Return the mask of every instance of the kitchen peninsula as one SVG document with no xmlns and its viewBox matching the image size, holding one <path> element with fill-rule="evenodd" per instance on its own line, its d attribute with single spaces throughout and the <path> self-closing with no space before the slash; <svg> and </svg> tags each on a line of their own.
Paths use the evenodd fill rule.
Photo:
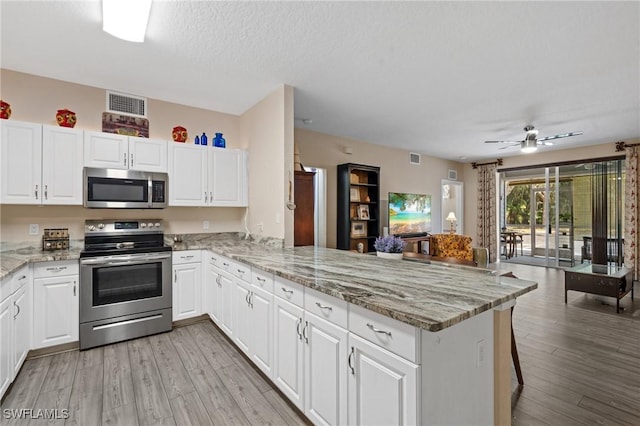
<svg viewBox="0 0 640 426">
<path fill-rule="evenodd" d="M 486 270 L 380 259 L 374 256 L 313 247 L 279 248 L 240 239 L 237 234 L 189 234 L 178 244 L 167 234 L 166 242 L 173 245 L 174 254 L 201 253 L 202 273 L 202 305 L 201 313 L 208 314 L 228 336 L 312 422 L 360 424 L 376 421 L 404 424 L 502 424 L 510 422 L 510 309 L 516 298 L 536 288 L 536 283 L 492 274 Z M 52 260 L 25 250 L 3 251 L 0 265 L 3 278 L 25 263 Z M 218 307 L 232 314 L 232 329 L 216 318 L 208 303 L 219 294 Z M 253 334 L 249 341 L 266 340 L 269 355 L 262 357 L 248 351 L 247 328 Z M 243 324 L 264 299 L 268 301 L 267 321 Z M 269 283 L 265 291 L 254 288 L 256 283 Z M 256 333 L 256 328 L 270 326 L 270 332 Z M 315 352 L 319 347 L 328 350 L 328 357 Z M 215 290 L 230 288 L 228 298 Z M 319 392 L 319 384 L 332 383 Z M 270 356 L 270 362 L 260 366 Z"/>
</svg>

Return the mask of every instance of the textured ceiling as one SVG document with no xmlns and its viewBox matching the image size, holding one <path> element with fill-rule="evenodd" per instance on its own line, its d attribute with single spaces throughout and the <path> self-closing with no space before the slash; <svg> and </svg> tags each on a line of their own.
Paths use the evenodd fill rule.
<svg viewBox="0 0 640 426">
<path fill-rule="evenodd" d="M 499 156 L 520 155 L 517 149 L 483 144 L 483 140 L 522 140 L 525 124 L 533 124 L 543 136 L 581 130 L 585 135 L 560 140 L 549 150 L 640 138 L 640 2 L 589 1 L 585 2 L 221 2 L 153 1 L 146 41 L 142 44 L 128 43 L 101 32 L 101 2 L 36 1 L 0 1 L 2 39 L 0 65 L 4 68 L 239 115 L 283 83 L 295 87 L 295 117 L 314 120 L 310 125 L 296 119 L 298 127 L 466 162 Z"/>
</svg>

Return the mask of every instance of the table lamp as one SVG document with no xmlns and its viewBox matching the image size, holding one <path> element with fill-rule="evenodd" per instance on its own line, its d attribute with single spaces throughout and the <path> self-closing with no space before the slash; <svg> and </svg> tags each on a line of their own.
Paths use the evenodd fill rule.
<svg viewBox="0 0 640 426">
<path fill-rule="evenodd" d="M 450 221 L 451 225 L 450 232 L 451 234 L 455 234 L 455 227 L 454 222 L 457 220 L 455 215 L 454 212 L 450 212 L 445 220 Z"/>
</svg>

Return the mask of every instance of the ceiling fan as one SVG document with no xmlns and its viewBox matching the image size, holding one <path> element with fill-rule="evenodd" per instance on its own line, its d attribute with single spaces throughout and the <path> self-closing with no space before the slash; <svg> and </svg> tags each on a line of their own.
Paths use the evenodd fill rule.
<svg viewBox="0 0 640 426">
<path fill-rule="evenodd" d="M 538 131 L 531 125 L 526 125 L 524 129 L 526 133 L 524 140 L 520 141 L 485 141 L 485 143 L 494 143 L 509 144 L 509 145 L 498 149 L 504 149 L 520 144 L 521 152 L 526 153 L 530 153 L 535 152 L 540 144 L 542 145 L 549 146 L 554 144 L 553 140 L 573 136 L 581 135 L 584 132 L 573 132 L 558 134 L 551 136 L 540 138 L 538 138 Z"/>
</svg>

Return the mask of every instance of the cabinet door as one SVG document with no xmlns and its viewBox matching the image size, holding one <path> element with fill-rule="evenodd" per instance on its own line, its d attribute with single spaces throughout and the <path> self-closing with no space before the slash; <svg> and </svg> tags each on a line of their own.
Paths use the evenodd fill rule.
<svg viewBox="0 0 640 426">
<path fill-rule="evenodd" d="M 8 297 L 0 303 L 0 399 L 6 391 L 13 380 L 13 310 L 12 298 Z"/>
<path fill-rule="evenodd" d="M 347 425 L 347 419 L 347 330 L 333 324 L 306 311 L 303 337 L 308 341 L 305 350 L 305 413 L 314 424 L 335 425 Z"/>
<path fill-rule="evenodd" d="M 43 157 L 42 170 L 43 204 L 60 205 L 83 205 L 82 180 L 83 158 L 83 131 L 62 127 L 49 126 L 45 125 L 43 129 L 43 138 L 42 153 Z"/>
<path fill-rule="evenodd" d="M 42 126 L 38 124 L 0 120 L 1 136 L 1 187 L 0 202 L 8 204 L 40 204 L 42 197 Z"/>
<path fill-rule="evenodd" d="M 252 291 L 250 301 L 252 313 L 251 322 L 251 328 L 253 336 L 252 340 L 251 357 L 252 361 L 270 378 L 272 377 L 273 363 L 273 295 L 255 286 L 251 286 Z"/>
<path fill-rule="evenodd" d="M 167 141 L 150 139 L 135 137 L 129 137 L 129 169 L 157 172 L 167 172 L 168 162 L 168 146 Z"/>
<path fill-rule="evenodd" d="M 209 173 L 210 203 L 215 206 L 247 206 L 246 173 L 246 152 L 242 150 L 230 150 L 213 148 L 211 151 L 211 158 L 209 168 Z"/>
<path fill-rule="evenodd" d="M 207 149 L 200 146 L 171 143 L 169 147 L 169 204 L 172 206 L 205 206 L 209 199 L 207 181 Z"/>
<path fill-rule="evenodd" d="M 203 303 L 204 301 L 203 312 L 207 313 L 213 321 L 217 324 L 219 323 L 219 309 L 220 303 L 219 289 L 221 289 L 219 269 L 213 265 L 211 260 L 209 257 L 209 263 L 207 266 L 205 277 L 203 284 L 204 285 L 203 292 Z"/>
<path fill-rule="evenodd" d="M 248 354 L 251 346 L 251 339 L 252 335 L 251 324 L 251 311 L 249 299 L 250 297 L 250 286 L 238 279 L 233 279 L 233 286 L 233 340 L 239 348 Z"/>
<path fill-rule="evenodd" d="M 233 320 L 232 316 L 234 307 L 233 302 L 234 288 L 235 284 L 230 278 L 225 275 L 220 275 L 220 279 L 218 281 L 221 287 L 220 286 L 218 295 L 221 295 L 221 299 L 219 307 L 220 322 L 219 326 L 230 338 L 233 334 Z"/>
<path fill-rule="evenodd" d="M 13 295 L 13 307 L 15 311 L 13 315 L 14 338 L 13 353 L 13 373 L 15 378 L 23 363 L 31 346 L 31 335 L 32 327 L 31 320 L 32 316 L 31 301 L 31 284 L 26 284 Z"/>
<path fill-rule="evenodd" d="M 128 151 L 128 137 L 122 135 L 107 133 L 86 131 L 84 134 L 84 165 L 90 167 L 121 169 L 127 169 L 129 164 Z"/>
<path fill-rule="evenodd" d="M 350 425 L 389 424 L 400 425 L 415 425 L 418 421 L 418 383 L 419 367 L 393 354 L 350 333 L 348 337 L 349 341 L 349 385 L 348 409 Z"/>
<path fill-rule="evenodd" d="M 173 298 L 172 305 L 172 319 L 175 321 L 193 317 L 201 314 L 201 263 L 192 263 L 190 264 L 181 264 L 173 266 L 174 278 L 172 293 Z"/>
<path fill-rule="evenodd" d="M 34 348 L 38 348 L 78 341 L 79 323 L 78 279 L 78 275 L 41 278 L 34 279 L 33 316 L 34 324 L 33 333 Z"/>
<path fill-rule="evenodd" d="M 304 343 L 302 336 L 303 309 L 288 302 L 278 297 L 274 297 L 274 353 L 273 380 L 280 389 L 299 409 L 304 410 L 303 401 L 303 357 Z"/>
</svg>

